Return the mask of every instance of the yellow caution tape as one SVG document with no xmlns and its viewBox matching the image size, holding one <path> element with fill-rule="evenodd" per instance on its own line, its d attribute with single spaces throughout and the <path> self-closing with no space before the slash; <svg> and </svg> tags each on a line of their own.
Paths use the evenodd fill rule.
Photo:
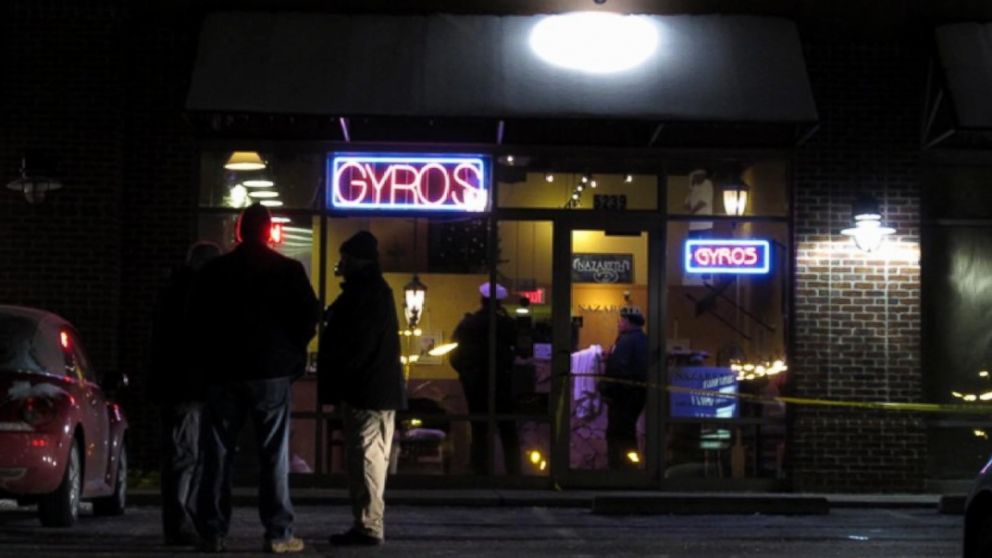
<svg viewBox="0 0 992 558">
<path fill-rule="evenodd" d="M 899 402 L 863 401 L 840 400 L 783 396 L 763 396 L 741 393 L 726 393 L 718 391 L 700 389 L 623 379 L 595 374 L 573 374 L 569 377 L 583 376 L 594 377 L 601 381 L 633 385 L 677 393 L 683 393 L 717 398 L 734 399 L 758 403 L 780 403 L 798 405 L 851 408 L 877 410 L 957 414 L 992 415 L 992 406 Z"/>
</svg>

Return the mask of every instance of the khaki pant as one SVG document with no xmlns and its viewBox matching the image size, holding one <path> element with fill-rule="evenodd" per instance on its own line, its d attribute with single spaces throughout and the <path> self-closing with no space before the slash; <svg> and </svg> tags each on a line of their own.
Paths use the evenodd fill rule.
<svg viewBox="0 0 992 558">
<path fill-rule="evenodd" d="M 384 537 L 384 504 L 383 497 L 389 464 L 389 457 L 394 431 L 395 410 L 369 410 L 343 405 L 343 425 L 345 440 L 348 482 L 354 520 L 354 528 L 365 534 L 381 538 Z"/>
</svg>

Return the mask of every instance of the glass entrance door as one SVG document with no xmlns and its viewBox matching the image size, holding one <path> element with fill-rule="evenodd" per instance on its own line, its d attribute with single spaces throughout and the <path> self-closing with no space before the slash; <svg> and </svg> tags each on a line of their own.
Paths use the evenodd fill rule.
<svg viewBox="0 0 992 558">
<path fill-rule="evenodd" d="M 602 218 L 593 223 L 584 218 L 561 228 L 556 237 L 556 280 L 557 308 L 555 344 L 555 369 L 559 372 L 556 393 L 556 476 L 562 483 L 575 486 L 632 487 L 649 485 L 658 475 L 658 421 L 660 373 L 661 306 L 652 286 L 660 284 L 662 247 L 661 232 L 649 223 L 618 222 L 605 228 Z"/>
</svg>

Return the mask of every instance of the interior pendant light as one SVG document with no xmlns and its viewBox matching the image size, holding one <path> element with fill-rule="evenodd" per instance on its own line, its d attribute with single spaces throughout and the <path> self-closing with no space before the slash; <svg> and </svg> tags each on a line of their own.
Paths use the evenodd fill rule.
<svg viewBox="0 0 992 558">
<path fill-rule="evenodd" d="M 876 251 L 881 245 L 885 237 L 894 233 L 896 229 L 883 225 L 879 202 L 875 197 L 868 194 L 863 194 L 857 199 L 852 207 L 852 214 L 853 226 L 842 230 L 841 233 L 852 238 L 859 249 L 869 253 Z"/>
<path fill-rule="evenodd" d="M 425 304 L 427 287 L 420 280 L 418 275 L 414 274 L 413 279 L 404 286 L 404 314 L 410 329 L 415 328 L 419 323 L 422 316 Z"/>
<path fill-rule="evenodd" d="M 738 216 L 744 215 L 746 210 L 749 199 L 749 186 L 743 181 L 737 180 L 725 185 L 723 189 L 723 206 L 727 215 Z"/>
<path fill-rule="evenodd" d="M 239 171 L 252 171 L 264 169 L 267 164 L 263 161 L 258 152 L 254 151 L 234 151 L 224 165 L 224 169 Z"/>
</svg>

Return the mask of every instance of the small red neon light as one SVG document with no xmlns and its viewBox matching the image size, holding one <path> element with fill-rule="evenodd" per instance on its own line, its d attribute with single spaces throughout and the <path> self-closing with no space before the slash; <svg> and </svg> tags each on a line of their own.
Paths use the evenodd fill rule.
<svg viewBox="0 0 992 558">
<path fill-rule="evenodd" d="M 527 298 L 531 304 L 544 304 L 545 300 L 545 289 L 541 288 L 525 291 L 519 291 L 520 296 Z"/>
<path fill-rule="evenodd" d="M 68 332 L 62 331 L 60 334 L 60 339 L 61 345 L 63 349 L 68 350 L 70 346 L 70 338 Z"/>
<path fill-rule="evenodd" d="M 270 225 L 270 231 L 269 242 L 272 244 L 280 244 L 284 241 L 282 225 L 277 223 Z"/>
</svg>

